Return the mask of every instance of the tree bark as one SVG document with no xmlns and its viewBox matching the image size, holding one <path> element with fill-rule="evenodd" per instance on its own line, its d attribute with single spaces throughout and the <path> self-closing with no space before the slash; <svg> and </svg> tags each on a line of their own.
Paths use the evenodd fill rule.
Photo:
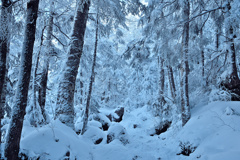
<svg viewBox="0 0 240 160">
<path fill-rule="evenodd" d="M 173 71 L 171 66 L 168 66 L 168 74 L 169 82 L 171 90 L 172 97 L 175 102 L 176 94 L 176 89 L 174 80 Z"/>
<path fill-rule="evenodd" d="M 6 79 L 7 67 L 6 68 L 7 55 L 9 51 L 9 46 L 10 30 L 10 26 L 9 22 L 11 21 L 12 8 L 11 6 L 12 4 L 10 0 L 2 0 L 1 16 L 0 25 L 0 148 L 1 146 L 1 137 L 2 139 L 1 133 L 2 135 L 1 128 L 2 128 L 1 121 L 4 115 L 4 110 L 5 98 L 5 94 L 3 93 L 7 93 L 4 90 L 5 87 L 4 86 L 6 82 L 5 79 Z M 1 157 L 1 151 L 0 153 L 0 159 Z"/>
<path fill-rule="evenodd" d="M 183 55 L 184 69 L 185 72 L 183 76 L 184 82 L 184 96 L 183 100 L 185 101 L 184 106 L 182 102 L 181 104 L 182 112 L 182 125 L 184 126 L 190 118 L 191 115 L 190 114 L 189 97 L 188 84 L 189 66 L 188 61 L 188 56 L 189 32 L 189 21 L 190 9 L 190 5 L 189 0 L 185 0 L 184 2 L 183 13 L 183 17 L 185 21 L 183 29 Z M 182 86 L 183 88 L 183 85 Z"/>
<path fill-rule="evenodd" d="M 18 82 L 17 89 L 15 97 L 15 105 L 13 108 L 12 116 L 6 141 L 5 148 L 5 157 L 10 160 L 17 160 L 18 158 L 20 143 L 22 129 L 26 106 L 27 104 L 28 90 L 30 78 L 32 63 L 32 59 L 33 49 L 35 38 L 36 25 L 38 9 L 39 0 L 30 0 L 27 4 L 27 11 L 26 24 L 23 44 L 23 48 L 21 58 L 21 63 Z"/>
<path fill-rule="evenodd" d="M 53 51 L 52 41 L 53 23 L 53 15 L 54 1 L 52 1 L 50 8 L 50 12 L 47 29 L 47 35 L 46 42 L 47 40 L 46 48 L 47 50 L 44 55 L 44 60 L 43 69 L 41 75 L 40 82 L 39 97 L 38 99 L 40 107 L 44 120 L 45 124 L 47 121 L 47 114 L 45 110 L 46 97 L 47 85 L 48 77 L 49 61 L 50 55 Z"/>
<path fill-rule="evenodd" d="M 60 79 L 57 102 L 55 118 L 59 118 L 60 121 L 70 127 L 74 128 L 74 96 L 76 77 L 78 72 L 78 68 L 80 63 L 80 59 L 82 54 L 84 41 L 84 36 L 86 28 L 86 26 L 90 4 L 90 0 L 81 0 L 77 2 L 77 10 L 76 12 L 74 25 L 69 49 L 68 54 L 68 58 L 67 58 L 65 66 L 63 70 L 63 74 L 62 79 Z"/>
<path fill-rule="evenodd" d="M 38 122 L 36 118 L 35 117 L 34 110 L 38 110 L 37 103 L 37 98 L 36 94 L 38 87 L 39 89 L 36 78 L 37 77 L 37 73 L 38 69 L 40 56 L 42 47 L 43 45 L 44 31 L 46 27 L 45 26 L 42 30 L 41 36 L 40 47 L 39 51 L 37 55 L 35 64 L 33 76 L 32 80 L 33 86 L 32 90 L 33 94 L 33 106 L 31 106 L 30 115 L 31 116 L 33 116 L 29 119 L 33 119 L 30 122 L 31 125 L 36 127 Z"/>
<path fill-rule="evenodd" d="M 201 58 L 202 68 L 201 66 L 202 70 L 201 73 L 202 71 L 202 80 L 203 82 L 202 83 L 204 87 L 206 83 L 205 74 L 205 62 L 204 64 L 205 58 L 203 44 L 203 27 L 201 27 L 200 32 L 200 46 Z"/>
<path fill-rule="evenodd" d="M 164 62 L 163 55 L 161 55 L 159 56 L 160 66 L 160 79 L 159 83 L 160 81 L 159 87 L 160 85 L 159 96 L 159 103 L 160 115 L 163 116 L 163 107 L 165 103 L 164 96 L 163 97 L 164 91 L 165 76 L 164 78 L 165 75 L 164 70 Z"/>
<path fill-rule="evenodd" d="M 83 78 L 82 71 L 81 69 L 80 74 L 80 102 L 81 106 L 83 103 L 83 87 L 84 87 L 83 83 L 83 79 L 81 78 Z"/>
<path fill-rule="evenodd" d="M 223 83 L 223 85 L 226 89 L 231 91 L 233 93 L 231 97 L 231 100 L 235 101 L 239 101 L 240 99 L 240 80 L 238 76 L 238 74 L 236 62 L 236 53 L 235 49 L 234 38 L 236 38 L 235 34 L 234 36 L 233 28 L 231 25 L 229 28 L 229 38 L 230 48 L 228 52 L 230 52 L 231 64 L 231 73 Z"/>
<path fill-rule="evenodd" d="M 239 101 L 240 99 L 240 80 L 238 76 L 236 60 L 236 55 L 234 39 L 238 37 L 235 35 L 233 26 L 230 24 L 226 24 L 227 38 L 227 45 L 229 45 L 229 50 L 228 48 L 227 52 L 230 53 L 231 71 L 230 76 L 229 74 L 227 78 L 226 76 L 226 80 L 220 85 L 224 86 L 224 88 L 228 90 L 232 93 L 231 100 L 235 101 Z M 230 12 L 231 8 L 231 0 L 228 0 L 228 2 L 227 6 L 228 12 L 227 16 L 228 16 L 232 13 Z M 229 23 L 229 22 L 230 21 L 226 22 Z"/>
<path fill-rule="evenodd" d="M 86 106 L 83 120 L 83 126 L 81 134 L 83 135 L 85 132 L 87 128 L 87 127 L 89 112 L 90 103 L 91 99 L 92 87 L 94 81 L 95 75 L 95 71 L 94 73 L 96 62 L 97 49 L 98 43 L 98 20 L 99 22 L 98 15 L 98 10 L 97 12 L 96 23 L 96 27 L 95 42 L 94 55 L 93 59 L 92 70 L 89 84 L 89 88 L 88 93 Z"/>
<path fill-rule="evenodd" d="M 1 16 L 0 25 L 0 61 L 0 97 L 2 97 L 3 86 L 4 84 L 5 79 L 6 67 L 7 54 L 9 50 L 9 43 L 10 27 L 9 22 L 11 14 L 12 7 L 10 6 L 12 5 L 10 0 L 2 0 Z"/>
</svg>

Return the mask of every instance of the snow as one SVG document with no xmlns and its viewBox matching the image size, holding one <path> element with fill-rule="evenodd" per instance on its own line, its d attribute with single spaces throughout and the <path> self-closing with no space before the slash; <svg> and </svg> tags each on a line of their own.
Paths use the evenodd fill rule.
<svg viewBox="0 0 240 160">
<path fill-rule="evenodd" d="M 70 159 L 97 160 L 170 160 L 192 160 L 196 159 L 205 160 L 240 160 L 240 102 L 213 102 L 207 105 L 195 107 L 192 111 L 192 117 L 184 127 L 181 127 L 181 123 L 175 123 L 165 132 L 159 135 L 149 136 L 154 133 L 155 128 L 159 123 L 159 117 L 154 117 L 147 107 L 138 108 L 130 111 L 126 109 L 124 114 L 123 119 L 120 123 L 111 122 L 108 131 L 103 131 L 99 122 L 93 120 L 89 122 L 88 129 L 84 135 L 78 135 L 70 128 L 58 121 L 52 121 L 49 125 L 38 128 L 31 127 L 25 122 L 21 142 L 21 151 L 35 158 L 41 155 L 41 159 L 63 159 L 67 152 L 70 151 Z M 128 143 L 124 144 L 117 138 L 107 144 L 107 134 L 114 133 L 119 136 L 123 136 L 128 139 Z M 190 148 L 195 148 L 195 151 L 188 156 L 178 155 L 181 151 L 181 144 L 186 146 L 190 145 Z M 99 138 L 103 138 L 103 141 L 97 145 L 93 143 Z M 106 109 L 101 112 L 101 118 L 106 120 L 104 113 Z M 124 135 L 119 134 L 124 130 Z"/>
<path fill-rule="evenodd" d="M 55 120 L 57 121 L 52 121 L 51 124 L 40 128 L 38 128 L 32 131 L 27 135 L 25 135 L 21 142 L 21 151 L 25 153 L 28 152 L 27 154 L 35 158 L 40 155 L 41 155 L 41 159 L 63 159 L 63 158 L 68 151 L 70 151 L 70 158 L 73 159 L 76 157 L 83 159 L 89 159 L 90 157 L 89 152 L 90 154 L 90 146 L 75 134 L 75 132 L 70 128 L 60 122 L 61 121 Z M 27 134 L 26 130 L 30 129 L 25 127 L 23 130 Z"/>
</svg>

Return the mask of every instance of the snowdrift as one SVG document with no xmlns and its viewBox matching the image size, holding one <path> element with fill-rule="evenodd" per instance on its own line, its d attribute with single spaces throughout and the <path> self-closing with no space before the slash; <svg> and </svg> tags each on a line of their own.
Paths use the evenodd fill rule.
<svg viewBox="0 0 240 160">
<path fill-rule="evenodd" d="M 72 129 L 57 121 L 53 121 L 49 125 L 39 128 L 34 128 L 24 125 L 23 135 L 21 143 L 21 151 L 33 159 L 54 159 L 52 160 L 62 159 L 101 160 L 193 160 L 197 159 L 202 160 L 240 160 L 240 102 L 216 102 L 203 106 L 192 109 L 192 116 L 188 123 L 183 128 L 180 123 L 172 123 L 171 127 L 165 132 L 159 135 L 150 136 L 159 122 L 159 117 L 153 117 L 147 107 L 139 108 L 131 111 L 126 109 L 122 122 L 111 122 L 108 130 L 104 131 L 94 122 L 89 123 L 89 130 L 82 136 L 75 133 Z M 108 144 L 107 137 L 110 133 L 115 133 L 119 138 L 112 139 Z M 98 144 L 94 144 L 93 138 L 95 140 L 100 137 L 103 140 Z M 126 144 L 121 141 L 121 136 L 128 139 Z M 124 134 L 118 134 L 124 131 Z M 104 114 L 104 110 L 101 112 Z"/>
</svg>

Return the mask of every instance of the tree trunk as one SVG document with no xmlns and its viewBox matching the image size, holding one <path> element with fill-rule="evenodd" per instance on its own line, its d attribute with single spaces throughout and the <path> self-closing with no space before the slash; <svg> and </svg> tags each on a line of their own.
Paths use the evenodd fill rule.
<svg viewBox="0 0 240 160">
<path fill-rule="evenodd" d="M 82 106 L 83 102 L 83 86 L 84 88 L 83 84 L 83 80 L 82 77 L 83 79 L 82 71 L 81 69 L 80 74 L 80 103 Z"/>
<path fill-rule="evenodd" d="M 9 50 L 9 43 L 10 27 L 9 22 L 12 10 L 11 4 L 12 5 L 10 0 L 2 0 L 1 16 L 0 25 L 0 61 L 0 97 L 2 97 L 3 86 L 4 84 L 5 79 L 6 67 L 7 54 Z"/>
<path fill-rule="evenodd" d="M 85 132 L 87 128 L 87 127 L 89 112 L 90 103 L 91 99 L 92 87 L 94 81 L 95 75 L 94 68 L 95 70 L 96 60 L 97 51 L 98 41 L 98 20 L 99 22 L 98 16 L 98 12 L 97 10 L 96 25 L 96 29 L 95 42 L 94 55 L 93 60 L 92 69 L 89 85 L 89 87 L 87 99 L 86 107 L 83 120 L 83 126 L 81 134 L 83 135 Z"/>
<path fill-rule="evenodd" d="M 81 56 L 82 54 L 84 41 L 84 37 L 88 15 L 90 4 L 90 0 L 80 0 L 77 4 L 77 10 L 76 12 L 74 25 L 69 48 L 68 55 L 64 69 L 62 79 L 60 79 L 57 102 L 55 119 L 56 118 L 60 118 L 58 119 L 63 123 L 64 123 L 70 127 L 74 128 L 74 95 L 76 78 L 80 61 Z"/>
<path fill-rule="evenodd" d="M 205 58 L 203 44 L 203 27 L 201 27 L 200 32 L 200 42 L 201 40 L 200 45 L 201 58 L 202 68 L 201 66 L 202 72 L 201 70 L 202 74 L 201 72 L 202 76 L 202 80 L 203 82 L 202 83 L 204 87 L 206 85 L 205 72 L 205 66 L 204 62 Z"/>
<path fill-rule="evenodd" d="M 3 109 L 5 101 L 5 94 L 3 98 L 3 96 L 5 80 L 5 76 L 7 71 L 6 64 L 7 59 L 7 55 L 9 51 L 9 45 L 10 31 L 10 27 L 9 23 L 11 19 L 12 8 L 11 6 L 12 4 L 10 0 L 2 0 L 1 16 L 0 25 L 0 149 L 1 147 L 1 137 L 2 139 L 1 133 L 2 135 L 1 128 L 2 128 L 1 121 L 4 115 L 4 111 Z M 0 159 L 1 157 L 1 150 L 0 152 Z"/>
<path fill-rule="evenodd" d="M 35 38 L 36 25 L 38 9 L 39 0 L 30 0 L 27 4 L 27 10 L 26 25 L 23 44 L 23 48 L 21 58 L 21 63 L 18 82 L 17 89 L 15 97 L 15 105 L 13 108 L 12 114 L 12 118 L 10 123 L 7 137 L 5 147 L 5 157 L 10 160 L 17 160 L 19 151 L 21 135 L 26 106 L 27 104 L 28 90 L 30 78 L 32 63 L 32 59 L 33 49 Z"/>
<path fill-rule="evenodd" d="M 230 52 L 231 72 L 226 79 L 222 84 L 224 87 L 224 88 L 228 90 L 232 93 L 231 100 L 235 101 L 239 101 L 240 99 L 240 80 L 238 76 L 237 70 L 236 59 L 236 53 L 235 48 L 234 39 L 237 38 L 237 37 L 234 32 L 234 29 L 232 25 L 227 24 L 226 27 L 228 44 L 226 45 L 229 45 L 229 50 L 226 51 Z M 228 16 L 232 13 L 230 12 L 231 8 L 231 0 L 228 0 L 227 8 L 229 13 L 227 14 Z M 228 21 L 227 23 L 229 23 Z"/>
<path fill-rule="evenodd" d="M 173 100 L 175 101 L 176 95 L 176 89 L 174 80 L 173 71 L 171 66 L 168 66 L 168 75 L 170 87 Z"/>
<path fill-rule="evenodd" d="M 222 84 L 226 89 L 231 91 L 231 93 L 233 93 L 231 97 L 231 100 L 235 101 L 239 101 L 240 99 L 240 80 L 238 76 L 237 70 L 236 59 L 236 53 L 235 49 L 234 38 L 236 38 L 235 34 L 234 36 L 233 28 L 231 25 L 229 28 L 229 36 L 230 50 L 227 52 L 230 52 L 231 64 L 231 73 L 227 78 Z"/>
<path fill-rule="evenodd" d="M 38 99 L 41 110 L 45 123 L 47 123 L 47 114 L 45 110 L 46 96 L 47 87 L 48 75 L 49 61 L 50 55 L 53 51 L 52 42 L 51 44 L 52 39 L 53 23 L 53 15 L 54 1 L 52 1 L 50 8 L 50 12 L 47 29 L 47 35 L 46 42 L 47 40 L 46 48 L 47 50 L 44 55 L 44 60 L 43 69 L 41 74 L 40 83 L 39 95 L 39 99 Z"/>
<path fill-rule="evenodd" d="M 37 83 L 36 76 L 37 78 L 37 73 L 38 69 L 40 56 L 42 47 L 43 45 L 44 31 L 46 27 L 45 26 L 42 30 L 41 36 L 40 47 L 39 51 L 37 55 L 35 64 L 33 76 L 32 80 L 33 86 L 32 90 L 33 94 L 33 105 L 31 106 L 30 115 L 31 116 L 30 119 L 31 119 L 30 122 L 31 125 L 37 127 L 38 122 L 39 123 L 35 116 L 34 110 L 35 111 L 39 110 L 38 109 L 37 104 L 37 95 L 36 97 L 37 88 L 39 88 Z"/>
<path fill-rule="evenodd" d="M 164 70 L 164 62 L 163 55 L 161 55 L 159 56 L 160 66 L 160 79 L 159 83 L 160 81 L 159 86 L 160 86 L 159 95 L 159 103 L 160 115 L 163 116 L 163 107 L 165 103 L 164 96 L 163 97 L 164 91 L 164 86 L 165 80 L 164 73 L 165 75 Z"/>
<path fill-rule="evenodd" d="M 236 38 L 236 35 L 234 35 L 233 28 L 231 25 L 229 30 L 230 36 L 230 47 L 231 57 L 231 61 L 232 75 L 236 77 L 234 78 L 238 78 L 237 70 L 236 59 L 236 54 L 235 49 L 234 38 Z"/>
<path fill-rule="evenodd" d="M 184 86 L 183 85 L 180 87 L 184 87 L 184 97 L 183 100 L 185 101 L 184 106 L 181 102 L 182 114 L 182 125 L 184 126 L 190 118 L 191 115 L 190 114 L 189 97 L 188 84 L 189 64 L 188 63 L 188 53 L 189 35 L 189 21 L 190 9 L 190 5 L 189 0 L 185 0 L 184 2 L 183 13 L 183 17 L 186 22 L 184 23 L 183 32 L 183 55 L 184 69 L 185 73 L 183 75 Z"/>
</svg>

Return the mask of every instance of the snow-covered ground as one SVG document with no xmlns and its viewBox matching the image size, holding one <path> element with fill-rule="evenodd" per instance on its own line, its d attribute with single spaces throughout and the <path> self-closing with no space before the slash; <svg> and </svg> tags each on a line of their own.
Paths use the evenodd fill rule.
<svg viewBox="0 0 240 160">
<path fill-rule="evenodd" d="M 108 131 L 103 131 L 98 127 L 102 126 L 96 121 L 90 121 L 88 131 L 83 135 L 78 135 L 71 129 L 58 121 L 52 121 L 49 125 L 39 128 L 33 128 L 26 124 L 24 126 L 21 144 L 21 151 L 28 154 L 29 156 L 37 158 L 40 154 L 42 159 L 51 159 L 55 160 L 70 156 L 70 159 L 89 160 L 193 160 L 197 159 L 204 160 L 240 160 L 240 102 L 214 102 L 204 106 L 192 109 L 192 116 L 188 123 L 182 128 L 180 123 L 172 125 L 166 132 L 159 135 L 149 136 L 154 130 L 154 126 L 158 125 L 158 118 L 152 116 L 146 107 L 141 108 L 130 111 L 126 110 L 123 119 L 120 123 L 112 122 Z M 188 147 L 195 151 L 188 156 L 178 155 L 181 151 L 181 147 Z M 115 134 L 115 139 L 107 144 L 107 136 L 110 132 Z M 102 142 L 97 145 L 93 143 L 99 138 L 103 138 Z"/>
</svg>

